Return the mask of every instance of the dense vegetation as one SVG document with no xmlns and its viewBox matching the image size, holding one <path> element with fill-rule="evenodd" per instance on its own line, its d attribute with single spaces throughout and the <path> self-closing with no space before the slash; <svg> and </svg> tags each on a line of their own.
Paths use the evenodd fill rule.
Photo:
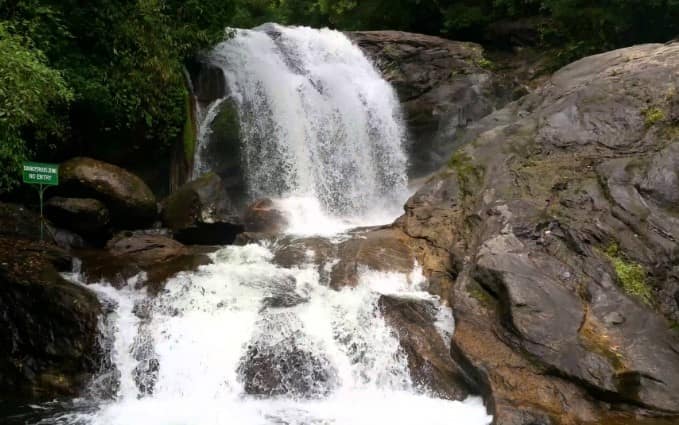
<svg viewBox="0 0 679 425">
<path fill-rule="evenodd" d="M 186 59 L 224 37 L 225 26 L 249 27 L 267 21 L 351 29 L 401 29 L 498 44 L 508 28 L 530 34 L 528 42 L 554 49 L 557 59 L 563 62 L 594 52 L 639 42 L 665 41 L 676 35 L 679 28 L 679 0 L 261 0 L 92 0 L 85 2 L 73 0 L 0 0 L 0 193 L 11 188 L 17 182 L 19 162 L 28 155 L 40 160 L 57 160 L 72 154 L 89 154 L 111 161 L 125 163 L 136 159 L 164 159 L 185 123 L 185 88 L 182 68 Z"/>
</svg>

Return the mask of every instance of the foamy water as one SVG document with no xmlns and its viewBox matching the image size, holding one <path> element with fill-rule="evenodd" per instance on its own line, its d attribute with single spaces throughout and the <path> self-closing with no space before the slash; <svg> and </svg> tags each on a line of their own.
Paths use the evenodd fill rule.
<svg viewBox="0 0 679 425">
<path fill-rule="evenodd" d="M 116 302 L 113 360 L 117 370 L 121 372 L 119 389 L 113 401 L 101 401 L 101 407 L 96 412 L 64 415 L 58 421 L 64 424 L 119 425 L 328 424 L 346 425 L 389 422 L 395 424 L 487 424 L 491 422 L 478 398 L 461 402 L 439 399 L 414 385 L 408 372 L 407 359 L 394 333 L 385 322 L 377 305 L 380 296 L 385 294 L 435 303 L 439 312 L 437 326 L 444 336 L 453 333 L 452 315 L 447 307 L 440 305 L 437 298 L 421 290 L 424 279 L 416 266 L 411 274 L 376 272 L 368 269 L 361 271 L 358 288 L 336 291 L 320 284 L 319 268 L 311 264 L 285 269 L 272 263 L 273 251 L 262 245 L 248 245 L 243 247 L 226 247 L 213 255 L 214 263 L 192 273 L 183 273 L 169 281 L 165 292 L 148 303 L 142 320 L 133 313 L 146 298 L 142 292 L 129 288 L 116 290 L 104 285 L 94 286 L 101 295 Z M 290 345 L 322 361 L 308 364 L 294 364 L 303 373 L 315 373 L 314 368 L 320 368 L 327 378 L 305 394 L 294 393 L 265 397 L 247 396 L 241 370 L 251 347 L 256 346 L 275 355 L 286 356 Z M 133 371 L 151 358 L 159 364 L 152 393 L 142 392 Z M 280 296 L 296 297 L 304 301 L 288 307 L 270 307 L 267 301 Z M 311 381 L 309 377 L 293 376 L 304 381 Z"/>
</svg>

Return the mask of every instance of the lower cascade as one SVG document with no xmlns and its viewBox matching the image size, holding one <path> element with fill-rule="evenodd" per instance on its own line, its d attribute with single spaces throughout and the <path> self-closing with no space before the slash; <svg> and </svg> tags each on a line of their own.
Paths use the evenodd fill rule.
<svg viewBox="0 0 679 425">
<path fill-rule="evenodd" d="M 252 244 L 240 247 L 226 247 L 213 254 L 214 263 L 194 273 L 183 273 L 169 281 L 163 294 L 152 300 L 130 286 L 119 291 L 105 284 L 95 286 L 98 292 L 117 306 L 112 318 L 114 378 L 101 381 L 117 381 L 115 398 L 101 401 L 95 412 L 62 415 L 43 423 L 104 425 L 231 424 L 371 424 L 378 422 L 401 424 L 487 424 L 490 420 L 479 398 L 460 402 L 441 399 L 414 383 L 409 374 L 406 355 L 392 329 L 386 324 L 378 306 L 378 298 L 385 295 L 430 303 L 436 310 L 436 327 L 449 338 L 453 328 L 450 311 L 429 294 L 419 289 L 423 277 L 417 269 L 410 275 L 366 270 L 360 271 L 358 287 L 337 291 L 324 284 L 324 272 L 333 262 L 317 267 L 309 251 L 309 263 L 289 268 L 274 265 L 272 246 Z"/>
<path fill-rule="evenodd" d="M 104 345 L 110 348 L 110 362 L 68 413 L 57 413 L 39 424 L 80 425 L 172 425 L 337 424 L 489 424 L 491 420 L 479 397 L 456 402 L 413 380 L 407 357 L 396 330 L 388 324 L 379 301 L 385 297 L 418 302 L 428 307 L 436 330 L 448 348 L 454 325 L 450 308 L 424 290 L 426 281 L 415 261 L 411 272 L 375 270 L 358 265 L 356 284 L 338 288 L 328 283 L 339 259 L 308 246 L 294 265 L 276 260 L 283 241 L 299 239 L 301 234 L 326 235 L 322 239 L 332 247 L 362 234 L 346 230 L 359 225 L 383 224 L 394 218 L 407 195 L 406 158 L 403 148 L 405 135 L 395 94 L 357 47 L 338 31 L 270 26 L 240 32 L 214 49 L 212 57 L 226 73 L 231 97 L 237 103 L 242 134 L 242 160 L 250 197 L 271 197 L 288 216 L 288 233 L 247 245 L 223 247 L 210 254 L 212 263 L 192 272 L 183 272 L 170 279 L 156 297 L 135 285 L 142 275 L 128 281 L 128 285 L 117 290 L 105 281 L 92 286 L 112 311 L 102 323 Z M 209 119 L 222 102 L 216 101 L 204 115 L 202 139 L 211 131 Z M 196 173 L 210 171 L 199 157 Z M 76 272 L 68 277 L 78 285 L 81 277 Z"/>
</svg>

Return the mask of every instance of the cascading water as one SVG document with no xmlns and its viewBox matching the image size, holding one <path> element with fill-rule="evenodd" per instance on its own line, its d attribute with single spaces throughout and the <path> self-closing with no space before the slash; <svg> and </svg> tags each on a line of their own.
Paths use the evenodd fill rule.
<svg viewBox="0 0 679 425">
<path fill-rule="evenodd" d="M 111 368 L 95 382 L 114 382 L 98 397 L 94 387 L 95 408 L 50 417 L 40 424 L 81 425 L 293 425 L 430 424 L 486 425 L 491 422 L 480 400 L 449 401 L 412 381 L 408 365 L 408 357 L 379 307 L 380 297 L 387 296 L 426 302 L 436 310 L 436 327 L 447 342 L 453 330 L 452 312 L 435 297 L 421 289 L 424 279 L 415 263 L 411 274 L 378 272 L 360 268 L 356 288 L 330 289 L 328 279 L 339 259 L 317 257 L 320 253 L 309 247 L 301 261 L 283 267 L 274 257 L 283 240 L 225 247 L 212 254 L 213 263 L 170 279 L 159 296 L 151 297 L 133 283 L 119 291 L 104 283 L 92 286 L 105 298 L 117 306 L 108 321 L 112 323 Z M 269 26 L 258 30 L 241 31 L 215 49 L 212 59 L 222 66 L 240 110 L 246 175 L 252 196 L 275 196 L 290 215 L 292 233 L 339 232 L 334 216 L 359 225 L 369 216 L 401 203 L 405 194 L 405 157 L 402 149 L 403 133 L 396 97 L 362 54 L 340 32 Z M 207 132 L 221 100 L 206 111 L 202 130 Z M 328 244 L 359 236 L 339 235 Z M 79 275 L 70 276 L 77 284 Z"/>
<path fill-rule="evenodd" d="M 237 30 L 230 39 L 218 45 L 209 56 L 210 62 L 222 69 L 229 87 L 227 98 L 236 103 L 240 121 L 241 159 L 250 198 L 268 197 L 289 199 L 287 206 L 301 212 L 311 210 L 332 216 L 373 217 L 377 222 L 386 220 L 384 213 L 397 214 L 406 197 L 406 176 L 407 160 L 403 147 L 405 136 L 398 100 L 392 87 L 382 78 L 359 48 L 340 32 L 269 24 L 252 30 Z M 211 125 L 225 99 L 218 99 L 202 115 L 194 175 L 206 172 L 205 146 L 213 129 Z"/>
</svg>

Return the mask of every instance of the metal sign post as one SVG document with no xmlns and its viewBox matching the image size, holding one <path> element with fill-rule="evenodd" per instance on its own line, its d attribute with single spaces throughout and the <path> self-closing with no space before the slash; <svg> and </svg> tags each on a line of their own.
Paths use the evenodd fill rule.
<svg viewBox="0 0 679 425">
<path fill-rule="evenodd" d="M 23 162 L 23 179 L 24 183 L 39 185 L 40 213 L 40 240 L 44 241 L 44 224 L 43 207 L 44 191 L 50 186 L 54 186 L 58 185 L 59 175 L 59 168 L 58 164 L 41 163 L 33 162 Z"/>
</svg>

